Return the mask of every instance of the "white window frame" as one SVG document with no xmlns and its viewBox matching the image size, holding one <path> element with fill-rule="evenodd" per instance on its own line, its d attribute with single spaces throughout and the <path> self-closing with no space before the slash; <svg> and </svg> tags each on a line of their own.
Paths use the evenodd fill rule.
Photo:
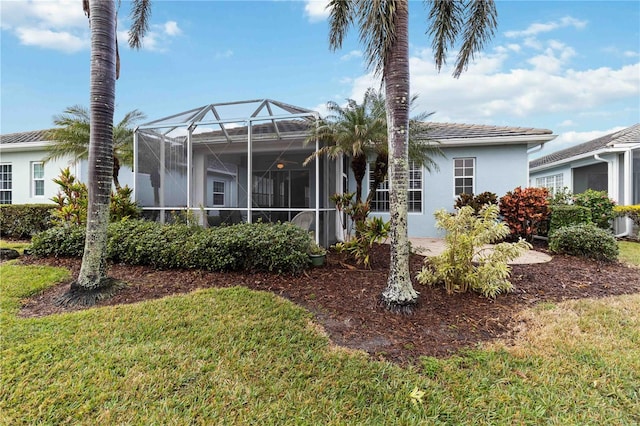
<svg viewBox="0 0 640 426">
<path fill-rule="evenodd" d="M 409 214 L 422 214 L 424 197 L 422 196 L 424 187 L 424 177 L 423 168 L 419 166 L 414 162 L 410 160 L 408 173 L 409 183 L 408 192 Z M 387 176 L 383 182 L 381 182 L 374 196 L 371 201 L 371 211 L 379 213 L 389 213 L 389 181 Z M 410 209 L 412 194 L 419 194 L 420 198 L 419 201 L 419 209 Z M 375 165 L 374 163 L 369 163 L 369 188 L 371 188 L 372 179 L 372 175 Z M 412 179 L 411 177 L 412 173 L 418 173 L 418 179 Z M 380 195 L 384 195 L 381 200 L 380 199 Z M 416 187 L 412 188 L 412 183 Z M 414 200 L 413 203 L 418 203 Z"/>
<path fill-rule="evenodd" d="M 44 166 L 44 162 L 39 161 L 37 162 L 31 162 L 31 178 L 32 192 L 32 196 L 36 198 L 41 198 L 45 197 L 45 189 Z M 36 177 L 36 171 L 35 169 L 37 165 L 42 167 L 41 171 L 43 175 L 40 177 Z M 41 182 L 42 194 L 37 194 L 37 184 Z"/>
<path fill-rule="evenodd" d="M 557 174 L 539 177 L 536 178 L 536 187 L 547 188 L 551 194 L 557 193 L 557 191 L 561 190 L 565 187 L 564 184 L 564 174 L 560 173 L 561 174 Z"/>
<path fill-rule="evenodd" d="M 457 179 L 471 179 L 471 194 L 475 194 L 476 190 L 475 188 L 476 180 L 476 157 L 459 157 L 457 158 L 453 158 L 453 195 L 454 199 L 458 197 L 464 190 L 466 187 L 466 185 L 457 185 Z M 466 169 L 470 167 L 466 163 L 471 160 L 471 165 L 472 173 L 469 175 L 466 174 Z M 457 192 L 457 187 L 461 187 L 463 190 L 462 192 Z M 463 171 L 461 175 L 458 175 L 455 173 L 459 170 Z M 458 161 L 462 161 L 462 165 L 457 165 Z"/>
<path fill-rule="evenodd" d="M 225 181 L 221 180 L 213 180 L 212 189 L 213 190 L 212 195 L 212 202 L 213 206 L 225 206 L 226 198 L 226 188 L 227 186 Z M 222 195 L 223 199 L 223 200 L 222 204 L 216 203 L 216 195 Z M 216 191 L 216 184 L 222 184 L 222 192 L 218 191 Z"/>
<path fill-rule="evenodd" d="M 8 194 L 7 203 L 3 202 L 0 204 L 12 204 L 13 200 L 12 193 L 13 188 L 12 187 L 13 178 L 12 167 L 12 163 L 0 163 L 0 192 Z M 8 176 L 8 179 L 6 181 L 4 178 L 5 172 Z M 9 169 L 7 171 L 5 167 Z"/>
</svg>

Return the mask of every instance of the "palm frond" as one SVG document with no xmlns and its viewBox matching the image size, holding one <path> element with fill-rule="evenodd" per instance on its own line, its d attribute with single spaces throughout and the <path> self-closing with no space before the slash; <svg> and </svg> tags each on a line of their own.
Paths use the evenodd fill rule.
<svg viewBox="0 0 640 426">
<path fill-rule="evenodd" d="M 428 25 L 427 34 L 432 37 L 432 45 L 436 67 L 439 72 L 446 63 L 446 57 L 448 49 L 453 47 L 463 23 L 464 6 L 458 1 L 442 0 L 432 0 L 428 18 Z"/>
<path fill-rule="evenodd" d="M 149 21 L 151 14 L 151 0 L 134 0 L 132 6 L 130 17 L 132 24 L 129 33 L 129 38 L 128 40 L 130 47 L 138 49 L 142 46 L 142 41 L 149 28 Z"/>
<path fill-rule="evenodd" d="M 330 28 L 329 35 L 329 45 L 331 50 L 336 50 L 342 47 L 343 40 L 349 28 L 353 22 L 353 9 L 355 1 L 353 0 L 331 0 L 326 7 L 330 9 L 329 24 Z"/>
<path fill-rule="evenodd" d="M 389 56 L 389 51 L 395 40 L 396 36 L 396 29 L 394 24 L 397 8 L 402 7 L 407 7 L 407 3 L 403 1 L 391 0 L 358 0 L 358 15 L 359 35 L 361 43 L 365 46 L 365 55 L 367 67 L 377 75 L 381 75 L 383 71 L 385 59 Z"/>
<path fill-rule="evenodd" d="M 467 6 L 467 15 L 464 26 L 463 43 L 458 54 L 453 75 L 456 79 L 466 70 L 470 61 L 474 58 L 474 54 L 482 49 L 486 43 L 491 39 L 497 26 L 497 13 L 496 6 L 493 0 L 472 0 Z"/>
</svg>

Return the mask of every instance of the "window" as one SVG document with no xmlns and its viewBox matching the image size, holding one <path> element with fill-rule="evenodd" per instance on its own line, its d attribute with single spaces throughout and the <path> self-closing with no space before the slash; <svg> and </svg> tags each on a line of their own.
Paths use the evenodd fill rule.
<svg viewBox="0 0 640 426">
<path fill-rule="evenodd" d="M 0 164 L 0 204 L 12 204 L 12 164 Z"/>
<path fill-rule="evenodd" d="M 454 196 L 456 197 L 463 193 L 472 194 L 474 193 L 475 179 L 475 158 L 454 158 Z"/>
<path fill-rule="evenodd" d="M 225 206 L 225 183 L 222 181 L 213 181 L 213 206 Z"/>
<path fill-rule="evenodd" d="M 422 212 L 422 168 L 418 166 L 415 162 L 410 162 L 409 169 L 408 205 L 408 212 Z M 371 201 L 371 211 L 378 212 L 389 212 L 389 184 L 387 176 L 377 189 L 375 194 Z M 373 183 L 373 171 L 376 164 L 370 163 L 370 175 L 369 186 L 372 187 Z"/>
<path fill-rule="evenodd" d="M 558 174 L 556 175 L 548 176 L 536 178 L 536 187 L 542 187 L 547 188 L 551 194 L 554 194 L 558 191 L 562 190 L 564 186 L 563 183 L 563 174 Z"/>
<path fill-rule="evenodd" d="M 37 197 L 44 196 L 44 162 L 32 162 L 32 188 L 33 196 Z"/>
</svg>

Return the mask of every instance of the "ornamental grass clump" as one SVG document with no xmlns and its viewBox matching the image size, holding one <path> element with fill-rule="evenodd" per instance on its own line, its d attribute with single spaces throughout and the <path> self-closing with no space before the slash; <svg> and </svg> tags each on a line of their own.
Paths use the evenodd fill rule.
<svg viewBox="0 0 640 426">
<path fill-rule="evenodd" d="M 421 271 L 417 276 L 419 283 L 432 285 L 443 283 L 448 293 L 474 291 L 478 292 L 487 297 L 494 297 L 499 293 L 511 291 L 513 287 L 509 279 L 511 269 L 507 262 L 516 258 L 531 248 L 530 244 L 521 239 L 514 243 L 500 243 L 490 247 L 485 246 L 509 236 L 510 230 L 506 224 L 498 221 L 499 209 L 497 205 L 488 205 L 476 215 L 472 207 L 466 205 L 452 215 L 443 209 L 436 212 L 437 227 L 446 231 L 446 247 L 444 252 L 440 255 L 427 259 Z"/>
</svg>

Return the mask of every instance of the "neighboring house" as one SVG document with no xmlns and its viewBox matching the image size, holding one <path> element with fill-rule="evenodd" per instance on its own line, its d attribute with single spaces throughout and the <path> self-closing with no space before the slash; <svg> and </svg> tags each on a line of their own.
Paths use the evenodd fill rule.
<svg viewBox="0 0 640 426">
<path fill-rule="evenodd" d="M 629 205 L 640 204 L 640 124 L 636 124 L 627 128 L 575 146 L 561 150 L 534 160 L 529 163 L 530 179 L 530 186 L 545 187 L 555 190 L 565 187 L 577 194 L 589 189 L 607 192 L 610 198 L 620 205 Z"/>
<path fill-rule="evenodd" d="M 71 156 L 59 158 L 44 163 L 43 159 L 47 157 L 47 146 L 54 143 L 47 139 L 48 130 L 39 130 L 0 135 L 0 204 L 22 204 L 53 203 L 50 199 L 58 193 L 59 187 L 52 180 L 60 175 L 62 169 L 69 167 L 72 173 L 83 182 L 87 182 L 87 160 L 79 161 L 75 165 Z M 121 184 L 131 186 L 133 182 L 133 173 L 128 169 L 124 168 L 120 170 Z"/>
<path fill-rule="evenodd" d="M 329 200 L 332 194 L 355 190 L 354 180 L 350 172 L 348 159 L 334 160 L 320 157 L 303 166 L 304 160 L 321 146 L 319 142 L 306 143 L 309 126 L 315 125 L 319 113 L 268 99 L 212 104 L 180 113 L 139 126 L 134 141 L 136 160 L 135 197 L 149 217 L 169 220 L 176 210 L 188 208 L 205 224 L 240 221 L 288 221 L 302 211 L 314 212 L 316 218 L 312 227 L 318 240 L 326 245 L 343 237 L 340 218 Z M 414 236 L 442 236 L 435 226 L 434 211 L 443 208 L 451 210 L 459 193 L 479 193 L 490 190 L 500 196 L 518 186 L 528 186 L 528 151 L 555 138 L 550 130 L 514 127 L 432 123 L 427 123 L 430 138 L 439 142 L 445 158 L 434 158 L 440 169 L 429 172 L 421 168 L 411 167 L 409 179 L 409 235 Z M 373 214 L 389 219 L 388 185 L 386 181 L 378 190 L 372 201 Z M 369 184 L 364 180 L 364 198 Z"/>
</svg>

